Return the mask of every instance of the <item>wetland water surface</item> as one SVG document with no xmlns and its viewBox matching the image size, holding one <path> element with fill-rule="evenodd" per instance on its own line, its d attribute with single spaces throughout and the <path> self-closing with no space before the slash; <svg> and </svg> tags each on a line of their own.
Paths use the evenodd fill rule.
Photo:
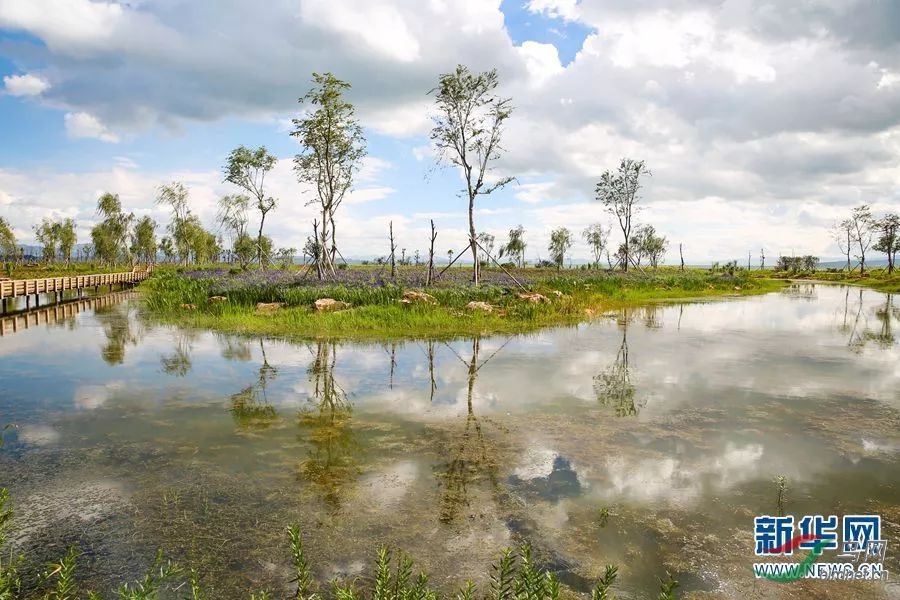
<svg viewBox="0 0 900 600">
<path fill-rule="evenodd" d="M 83 551 L 81 577 L 104 590 L 145 570 L 158 546 L 180 561 L 197 566 L 225 599 L 250 588 L 284 590 L 290 577 L 284 527 L 300 523 L 318 580 L 359 574 L 381 543 L 405 550 L 447 590 L 469 577 L 482 582 L 501 548 L 529 540 L 542 564 L 582 591 L 608 562 L 620 565 L 619 596 L 627 598 L 655 597 L 659 577 L 672 572 L 686 595 L 707 598 L 900 598 L 894 579 L 900 575 L 900 378 L 900 310 L 888 295 L 854 288 L 805 284 L 766 296 L 692 304 L 670 304 L 624 310 L 587 324 L 519 336 L 377 344 L 261 339 L 158 326 L 141 316 L 138 302 L 131 300 L 0 338 L 0 423 L 17 423 L 0 455 L 0 485 L 10 488 L 16 511 L 14 542 L 38 565 L 57 558 L 74 542 Z M 787 514 L 882 514 L 890 581 L 860 584 L 808 581 L 784 585 L 753 578 L 753 516 L 776 513 L 781 507 Z M 774 478 L 786 476 L 787 491 L 780 499 Z"/>
</svg>

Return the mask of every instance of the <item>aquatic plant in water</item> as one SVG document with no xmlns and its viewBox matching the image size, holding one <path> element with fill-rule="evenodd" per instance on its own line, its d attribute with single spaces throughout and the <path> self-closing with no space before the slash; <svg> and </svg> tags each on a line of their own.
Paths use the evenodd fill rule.
<svg viewBox="0 0 900 600">
<path fill-rule="evenodd" d="M 293 599 L 302 600 L 438 600 L 449 598 L 430 586 L 428 574 L 422 572 L 413 578 L 413 559 L 405 554 L 394 554 L 385 547 L 379 548 L 371 577 L 361 576 L 358 580 L 371 582 L 370 589 L 358 589 L 353 582 L 332 581 L 330 592 L 320 589 L 312 575 L 299 526 L 291 525 L 287 530 L 293 573 Z M 503 550 L 498 561 L 492 565 L 489 587 L 482 595 L 471 581 L 467 581 L 455 595 L 455 600 L 560 600 L 561 586 L 555 575 L 536 566 L 530 546 L 526 543 L 515 552 L 510 549 Z M 159 550 L 150 569 L 137 581 L 119 586 L 113 594 L 121 600 L 155 600 L 172 592 L 186 588 L 192 600 L 200 600 L 212 597 L 202 588 L 200 573 L 194 568 L 187 569 L 169 559 Z M 70 547 L 59 563 L 49 565 L 38 581 L 43 591 L 35 596 L 48 600 L 99 600 L 104 596 L 92 591 L 82 591 L 77 580 L 78 549 Z M 0 600 L 15 600 L 22 597 L 22 579 L 18 569 L 25 557 L 17 556 L 8 561 L 0 560 Z M 616 600 L 610 589 L 615 582 L 618 572 L 616 565 L 608 565 L 592 591 L 592 600 Z M 8 507 L 9 495 L 6 489 L 0 487 L 0 548 L 4 545 L 12 511 Z M 660 581 L 659 600 L 674 600 L 678 582 L 668 573 L 667 578 Z M 273 596 L 270 590 L 248 592 L 250 600 L 270 600 Z"/>
</svg>

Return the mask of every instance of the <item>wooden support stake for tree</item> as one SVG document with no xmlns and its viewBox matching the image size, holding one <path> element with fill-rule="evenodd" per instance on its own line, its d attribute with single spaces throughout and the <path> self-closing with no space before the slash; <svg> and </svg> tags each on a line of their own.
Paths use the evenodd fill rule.
<svg viewBox="0 0 900 600">
<path fill-rule="evenodd" d="M 440 278 L 455 262 L 461 258 L 466 249 L 471 249 L 471 247 L 468 243 L 462 250 L 458 252 L 453 260 L 434 278 L 436 279 Z"/>
<path fill-rule="evenodd" d="M 523 285 L 496 260 L 476 239 L 475 243 L 485 254 L 491 260 L 508 276 L 524 291 L 527 292 L 530 291 Z"/>
<path fill-rule="evenodd" d="M 392 220 L 389 223 L 390 253 L 391 277 L 394 280 L 396 276 L 395 257 L 395 253 L 396 247 L 394 238 L 393 233 L 392 224 Z"/>
</svg>

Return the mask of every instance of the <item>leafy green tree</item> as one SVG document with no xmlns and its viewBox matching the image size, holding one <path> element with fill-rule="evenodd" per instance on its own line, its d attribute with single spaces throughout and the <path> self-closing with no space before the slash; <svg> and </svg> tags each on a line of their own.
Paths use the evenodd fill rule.
<svg viewBox="0 0 900 600">
<path fill-rule="evenodd" d="M 4 218 L 0 216 L 0 254 L 7 260 L 16 258 L 18 253 L 15 235 L 9 222 Z"/>
<path fill-rule="evenodd" d="M 556 266 L 558 271 L 563 265 L 566 252 L 572 247 L 572 238 L 571 233 L 566 227 L 561 227 L 551 231 L 550 241 L 548 247 L 551 259 Z"/>
<path fill-rule="evenodd" d="M 892 213 L 877 221 L 875 226 L 878 232 L 879 236 L 873 248 L 876 251 L 887 254 L 888 266 L 888 273 L 893 273 L 896 261 L 896 255 L 900 249 L 900 217 L 896 213 Z"/>
<path fill-rule="evenodd" d="M 144 263 L 153 263 L 156 257 L 157 247 L 156 233 L 157 223 L 149 216 L 144 216 L 136 223 L 132 236 L 132 252 L 136 259 Z"/>
<path fill-rule="evenodd" d="M 616 172 L 608 170 L 604 172 L 595 188 L 596 199 L 604 204 L 608 212 L 614 216 L 621 230 L 624 240 L 621 248 L 623 256 L 621 263 L 626 272 L 632 259 L 631 254 L 631 245 L 634 213 L 637 212 L 641 177 L 645 175 L 651 175 L 650 171 L 645 165 L 644 161 L 637 161 L 623 157 Z"/>
<path fill-rule="evenodd" d="M 595 267 L 599 267 L 602 254 L 608 243 L 609 237 L 609 227 L 604 228 L 602 224 L 598 223 L 594 223 L 586 228 L 582 233 L 585 240 L 590 248 L 593 255 Z"/>
<path fill-rule="evenodd" d="M 488 195 L 513 181 L 513 177 L 503 177 L 490 184 L 492 163 L 499 158 L 503 150 L 501 143 L 503 125 L 512 113 L 511 99 L 498 97 L 494 92 L 500 84 L 496 69 L 477 74 L 470 72 L 466 66 L 458 65 L 453 73 L 440 74 L 437 87 L 431 91 L 435 96 L 437 112 L 431 138 L 439 152 L 439 161 L 447 161 L 461 170 L 465 183 L 465 192 L 467 196 L 470 244 L 473 262 L 473 282 L 477 285 L 479 281 L 479 266 L 474 219 L 475 200 L 478 195 Z"/>
<path fill-rule="evenodd" d="M 668 240 L 663 236 L 657 235 L 655 228 L 651 225 L 643 225 L 636 229 L 631 241 L 630 246 L 635 265 L 640 266 L 643 259 L 647 258 L 649 263 L 653 268 L 657 268 L 659 262 L 664 255 L 668 248 Z"/>
<path fill-rule="evenodd" d="M 192 250 L 192 242 L 191 237 L 194 232 L 194 227 L 188 224 L 191 214 L 188 204 L 188 197 L 189 193 L 186 187 L 180 181 L 159 186 L 156 204 L 170 207 L 172 214 L 171 220 L 167 227 L 178 260 L 183 264 L 187 264 Z"/>
<path fill-rule="evenodd" d="M 277 158 L 269 153 L 265 147 L 261 146 L 254 150 L 240 146 L 230 153 L 224 167 L 225 181 L 229 182 L 244 190 L 251 195 L 260 214 L 260 221 L 257 239 L 257 260 L 261 266 L 268 260 L 268 256 L 264 255 L 262 251 L 262 244 L 264 225 L 267 214 L 275 208 L 277 204 L 275 198 L 266 195 L 265 188 L 265 176 L 277 165 Z"/>
<path fill-rule="evenodd" d="M 77 242 L 77 230 L 75 221 L 71 218 L 68 218 L 56 223 L 57 229 L 57 239 L 61 256 L 65 261 L 67 266 L 70 264 L 73 250 Z"/>
<path fill-rule="evenodd" d="M 164 236 L 160 241 L 159 246 L 159 250 L 163 255 L 164 260 L 167 262 L 171 262 L 174 258 L 176 254 L 175 247 L 170 237 Z"/>
<path fill-rule="evenodd" d="M 509 231 L 508 242 L 501 248 L 500 255 L 502 257 L 504 253 L 508 255 L 515 260 L 517 265 L 521 268 L 524 267 L 524 255 L 527 245 L 524 240 L 524 235 L 526 231 L 522 225 L 520 225 Z"/>
<path fill-rule="evenodd" d="M 42 247 L 42 253 L 43 259 L 51 263 L 54 261 L 57 255 L 59 239 L 59 228 L 57 223 L 45 217 L 39 225 L 34 226 L 35 238 Z"/>
<path fill-rule="evenodd" d="M 97 214 L 104 219 L 90 231 L 96 257 L 102 262 L 110 265 L 115 264 L 122 260 L 130 260 L 130 256 L 128 244 L 129 230 L 134 218 L 133 213 L 123 213 L 119 196 L 105 192 L 98 200 Z"/>
<path fill-rule="evenodd" d="M 256 240 L 246 233 L 242 233 L 234 241 L 232 247 L 232 251 L 235 258 L 241 267 L 245 268 L 257 253 L 258 244 Z M 264 236 L 263 240 L 268 240 L 267 236 Z M 270 249 L 271 243 L 268 244 Z M 263 247 L 261 244 L 259 247 Z"/>
<path fill-rule="evenodd" d="M 335 215 L 345 196 L 352 186 L 354 175 L 358 170 L 366 153 L 363 131 L 356 118 L 353 104 L 345 100 L 344 93 L 351 88 L 350 84 L 337 78 L 330 73 L 313 73 L 314 88 L 299 100 L 315 109 L 301 117 L 293 120 L 294 129 L 290 134 L 298 139 L 302 149 L 295 157 L 295 171 L 300 182 L 312 185 L 316 193 L 315 198 L 308 204 L 317 204 L 321 215 L 320 227 L 316 232 L 321 250 L 318 254 L 316 263 L 318 278 L 323 279 L 335 276 L 335 260 L 337 253 Z"/>
<path fill-rule="evenodd" d="M 219 200 L 219 209 L 217 220 L 220 226 L 230 232 L 232 239 L 232 250 L 233 256 L 238 262 L 242 269 L 246 269 L 253 257 L 258 255 L 258 251 L 261 247 L 260 240 L 254 241 L 247 232 L 248 219 L 247 212 L 249 207 L 250 199 L 247 195 L 226 195 Z"/>
<path fill-rule="evenodd" d="M 492 254 L 495 243 L 495 236 L 487 232 L 482 232 L 477 235 L 477 240 L 483 249 L 484 249 L 480 260 L 483 262 L 488 263 Z"/>
</svg>

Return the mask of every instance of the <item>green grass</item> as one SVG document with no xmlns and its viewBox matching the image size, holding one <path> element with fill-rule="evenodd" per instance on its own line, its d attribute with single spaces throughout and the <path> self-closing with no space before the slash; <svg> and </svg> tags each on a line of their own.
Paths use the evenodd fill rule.
<svg viewBox="0 0 900 600">
<path fill-rule="evenodd" d="M 726 276 L 695 270 L 683 272 L 668 270 L 645 274 L 608 274 L 575 270 L 563 272 L 527 270 L 522 273 L 531 278 L 533 290 L 546 296 L 551 302 L 535 304 L 518 298 L 519 289 L 486 284 L 477 288 L 467 285 L 452 285 L 425 290 L 437 300 L 437 305 L 417 304 L 407 306 L 399 303 L 405 288 L 398 285 L 372 286 L 337 285 L 324 287 L 273 285 L 252 286 L 224 293 L 228 302 L 212 303 L 207 299 L 215 292 L 214 283 L 186 278 L 173 271 L 161 271 L 143 285 L 147 310 L 160 320 L 184 326 L 238 333 L 363 339 L 370 338 L 436 337 L 523 332 L 549 326 L 577 323 L 605 311 L 629 305 L 655 301 L 760 294 L 778 289 L 785 283 L 740 275 Z M 330 313 L 317 313 L 312 306 L 314 300 L 327 297 L 351 303 L 352 309 Z M 269 315 L 256 312 L 257 302 L 283 302 L 285 307 Z M 468 310 L 465 305 L 472 300 L 487 302 L 497 308 L 492 314 Z"/>
</svg>

